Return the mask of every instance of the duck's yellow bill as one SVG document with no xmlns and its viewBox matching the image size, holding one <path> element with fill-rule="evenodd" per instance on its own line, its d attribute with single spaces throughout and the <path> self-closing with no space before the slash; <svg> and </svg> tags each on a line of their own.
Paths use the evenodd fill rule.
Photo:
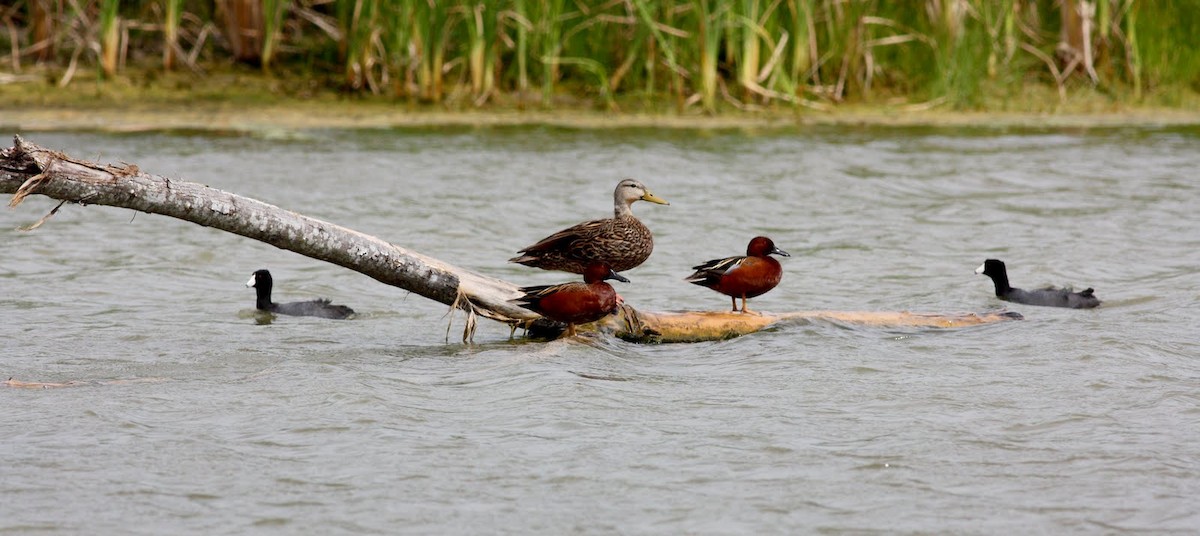
<svg viewBox="0 0 1200 536">
<path fill-rule="evenodd" d="M 647 190 L 644 195 L 640 198 L 641 200 L 658 204 L 669 205 L 671 204 L 667 201 L 657 196 Z"/>
</svg>

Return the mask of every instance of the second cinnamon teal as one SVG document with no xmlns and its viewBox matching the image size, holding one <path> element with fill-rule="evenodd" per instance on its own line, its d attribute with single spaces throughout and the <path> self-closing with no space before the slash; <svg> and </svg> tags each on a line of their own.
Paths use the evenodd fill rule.
<svg viewBox="0 0 1200 536">
<path fill-rule="evenodd" d="M 710 288 L 732 298 L 732 311 L 738 311 L 737 299 L 742 298 L 742 313 L 754 313 L 747 308 L 746 300 L 764 294 L 777 286 L 782 276 L 782 267 L 778 261 L 770 257 L 771 254 L 791 256 L 786 252 L 777 248 L 770 238 L 761 236 L 753 238 L 749 243 L 746 256 L 736 256 L 712 260 L 692 268 L 697 271 L 684 280 L 691 283 Z"/>
</svg>

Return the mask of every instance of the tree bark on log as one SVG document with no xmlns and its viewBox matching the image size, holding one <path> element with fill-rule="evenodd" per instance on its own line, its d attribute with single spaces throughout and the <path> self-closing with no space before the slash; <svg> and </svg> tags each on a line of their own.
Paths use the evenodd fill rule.
<svg viewBox="0 0 1200 536">
<path fill-rule="evenodd" d="M 83 161 L 27 142 L 15 135 L 13 147 L 0 151 L 0 193 L 14 194 L 9 206 L 16 207 L 27 195 L 38 194 L 71 203 L 104 205 L 169 216 L 251 238 L 306 256 L 341 266 L 466 312 L 465 341 L 474 333 L 476 315 L 515 326 L 540 327 L 554 334 L 558 326 L 509 301 L 522 295 L 518 285 L 467 270 L 351 229 L 289 211 L 273 205 L 195 183 L 172 180 L 140 171 L 135 165 L 104 165 Z M 625 304 L 621 312 L 596 323 L 597 328 L 623 338 L 641 342 L 684 342 L 723 339 L 755 332 L 782 321 L 812 319 L 891 327 L 958 327 L 1021 318 L 1015 313 L 953 314 L 916 314 L 905 312 L 805 312 L 753 315 L 725 312 L 695 312 L 663 313 L 641 312 Z M 27 229 L 38 228 L 58 207 Z"/>
</svg>

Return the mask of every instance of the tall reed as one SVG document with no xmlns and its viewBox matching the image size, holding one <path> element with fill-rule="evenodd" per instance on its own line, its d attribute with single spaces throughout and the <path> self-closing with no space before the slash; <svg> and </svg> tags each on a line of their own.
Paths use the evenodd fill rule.
<svg viewBox="0 0 1200 536">
<path fill-rule="evenodd" d="M 99 37 L 101 55 L 101 67 L 106 75 L 111 77 L 117 73 L 120 47 L 120 19 L 119 14 L 120 0 L 100 0 Z"/>
<path fill-rule="evenodd" d="M 683 31 L 675 28 L 677 7 L 674 1 L 666 0 L 651 3 L 646 0 L 634 0 L 633 4 L 642 30 L 654 38 L 645 42 L 646 54 L 644 64 L 645 76 L 644 93 L 651 96 L 656 90 L 657 73 L 660 69 L 658 65 L 658 56 L 662 56 L 665 67 L 668 71 L 677 95 L 682 91 L 683 68 L 679 66 L 677 50 L 679 35 L 686 35 Z"/>
<path fill-rule="evenodd" d="M 516 90 L 521 98 L 529 87 L 529 51 L 530 33 L 534 28 L 529 16 L 529 11 L 527 7 L 527 0 L 513 0 L 511 10 L 507 12 L 508 18 L 512 23 L 510 27 L 514 28 L 515 35 Z"/>
<path fill-rule="evenodd" d="M 262 0 L 263 20 L 263 30 L 261 58 L 261 66 L 264 71 L 270 71 L 271 65 L 274 60 L 276 47 L 280 37 L 279 33 L 285 14 L 291 5 L 291 0 Z M 180 2 L 183 0 L 166 0 L 170 2 Z"/>
<path fill-rule="evenodd" d="M 1173 100 L 1187 88 L 1200 91 L 1200 45 L 1200 0 L 1166 0 L 1155 2 L 1126 0 L 1122 6 L 1128 17 L 1126 28 L 1132 48 L 1128 51 L 1130 76 L 1134 82 L 1135 88 L 1160 92 L 1168 90 Z M 1169 19 L 1169 24 L 1162 23 Z"/>
<path fill-rule="evenodd" d="M 1131 45 L 1128 53 L 1129 59 L 1129 71 L 1134 90 L 1135 99 L 1141 100 L 1143 96 L 1143 90 L 1142 67 L 1141 55 L 1137 46 L 1137 6 L 1133 0 L 1129 0 L 1127 4 L 1128 8 L 1128 12 L 1126 16 L 1126 31 Z"/>
<path fill-rule="evenodd" d="M 171 70 L 175 67 L 176 59 L 176 53 L 179 47 L 178 40 L 178 33 L 182 9 L 183 0 L 164 0 L 163 33 L 163 66 L 164 70 Z"/>
<path fill-rule="evenodd" d="M 469 12 L 465 13 L 469 35 L 469 48 L 468 52 L 471 88 L 477 103 L 482 103 L 492 91 L 495 83 L 495 71 L 498 58 L 497 48 L 498 44 L 498 32 L 501 2 L 497 0 L 476 0 L 469 8 Z"/>
<path fill-rule="evenodd" d="M 718 80 L 717 66 L 723 30 L 723 8 L 720 2 L 709 0 L 693 0 L 694 12 L 694 31 L 697 37 L 697 50 L 699 57 L 698 67 L 699 91 L 700 99 L 705 110 L 711 112 L 716 110 L 716 96 Z"/>
<path fill-rule="evenodd" d="M 222 20 L 223 33 L 229 48 L 229 53 L 238 61 L 257 65 L 261 60 L 262 46 L 262 33 L 265 26 L 261 0 L 214 0 L 215 11 Z"/>
<path fill-rule="evenodd" d="M 451 11 L 446 2 L 441 0 L 416 0 L 413 36 L 420 54 L 417 80 L 421 99 L 433 102 L 440 102 L 444 96 L 443 73 L 446 51 L 450 38 L 452 20 Z"/>
<path fill-rule="evenodd" d="M 29 22 L 32 32 L 32 41 L 31 46 L 35 59 L 39 61 L 48 61 L 54 57 L 55 47 L 58 36 L 55 34 L 59 25 L 57 17 L 62 11 L 61 6 L 54 0 L 28 0 Z M 20 53 L 13 54 L 14 70 L 19 70 Z"/>
<path fill-rule="evenodd" d="M 557 60 L 563 47 L 564 25 L 566 21 L 563 17 L 566 0 L 534 0 L 535 7 L 532 11 L 534 34 L 535 49 L 541 64 L 541 88 L 543 105 L 550 106 L 555 84 L 558 82 L 560 64 Z"/>
<path fill-rule="evenodd" d="M 383 0 L 380 7 L 380 23 L 383 28 L 382 41 L 385 54 L 384 61 L 394 77 L 392 94 L 396 97 L 409 97 L 415 95 L 416 56 L 413 52 L 414 30 L 414 20 L 416 16 L 416 6 L 412 0 Z"/>
<path fill-rule="evenodd" d="M 382 16 L 381 11 L 387 0 L 339 0 L 337 7 L 338 19 L 342 34 L 341 48 L 343 57 L 344 77 L 346 87 L 357 90 L 365 88 L 375 93 L 380 92 L 382 80 L 377 80 L 372 74 L 377 66 L 383 67 L 387 61 L 381 57 L 378 51 L 381 44 L 382 31 L 379 25 Z"/>
<path fill-rule="evenodd" d="M 789 92 L 797 97 L 801 96 L 800 87 L 808 82 L 814 62 L 815 50 L 814 34 L 815 30 L 813 20 L 814 0 L 788 0 L 781 13 L 784 18 L 782 26 L 789 30 L 790 40 L 790 55 L 788 66 L 787 75 L 784 79 L 789 86 Z"/>
<path fill-rule="evenodd" d="M 734 3 L 734 14 L 737 24 L 733 26 L 740 42 L 740 53 L 736 58 L 738 66 L 738 82 L 745 90 L 757 86 L 758 71 L 760 64 L 760 42 L 759 33 L 763 31 L 759 24 L 759 15 L 762 8 L 760 0 L 741 0 Z"/>
</svg>

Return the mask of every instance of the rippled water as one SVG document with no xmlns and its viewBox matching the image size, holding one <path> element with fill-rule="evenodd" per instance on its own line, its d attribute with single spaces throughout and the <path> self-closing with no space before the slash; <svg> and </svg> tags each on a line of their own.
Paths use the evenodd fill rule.
<svg viewBox="0 0 1200 536">
<path fill-rule="evenodd" d="M 583 131 L 543 128 L 308 132 L 283 136 L 32 134 L 29 140 L 80 157 L 133 163 L 152 173 L 204 183 L 344 225 L 471 269 L 523 284 L 551 284 L 567 277 L 505 263 L 515 250 L 571 223 L 608 214 L 612 188 L 623 175 L 639 177 L 672 206 L 638 204 L 634 209 L 657 234 L 656 254 L 618 289 L 630 303 L 644 310 L 724 309 L 725 297 L 680 281 L 700 261 L 739 253 L 754 234 L 766 234 L 791 253 L 780 288 L 752 302 L 763 311 L 840 310 L 986 311 L 1003 307 L 973 269 L 989 256 L 1005 259 L 1015 286 L 1092 285 L 1105 306 L 1081 311 L 1011 305 L 1026 320 L 950 331 L 867 328 L 823 322 L 798 323 L 724 342 L 651 346 L 606 339 L 541 343 L 510 339 L 507 327 L 485 322 L 471 347 L 460 344 L 461 317 L 448 318 L 446 307 L 342 269 L 195 224 L 113 208 L 69 206 L 32 234 L 13 230 L 44 215 L 55 203 L 39 197 L 0 212 L 0 375 L 28 381 L 82 382 L 64 389 L 0 389 L 5 417 L 0 422 L 0 532 L 161 534 L 172 533 L 802 533 L 806 532 L 1193 533 L 1200 527 L 1200 329 L 1200 131 L 1183 129 L 1045 130 L 818 128 L 795 132 Z M 251 270 L 271 268 L 280 300 L 327 296 L 362 313 L 351 321 L 283 317 L 261 324 L 244 283 Z"/>
</svg>

